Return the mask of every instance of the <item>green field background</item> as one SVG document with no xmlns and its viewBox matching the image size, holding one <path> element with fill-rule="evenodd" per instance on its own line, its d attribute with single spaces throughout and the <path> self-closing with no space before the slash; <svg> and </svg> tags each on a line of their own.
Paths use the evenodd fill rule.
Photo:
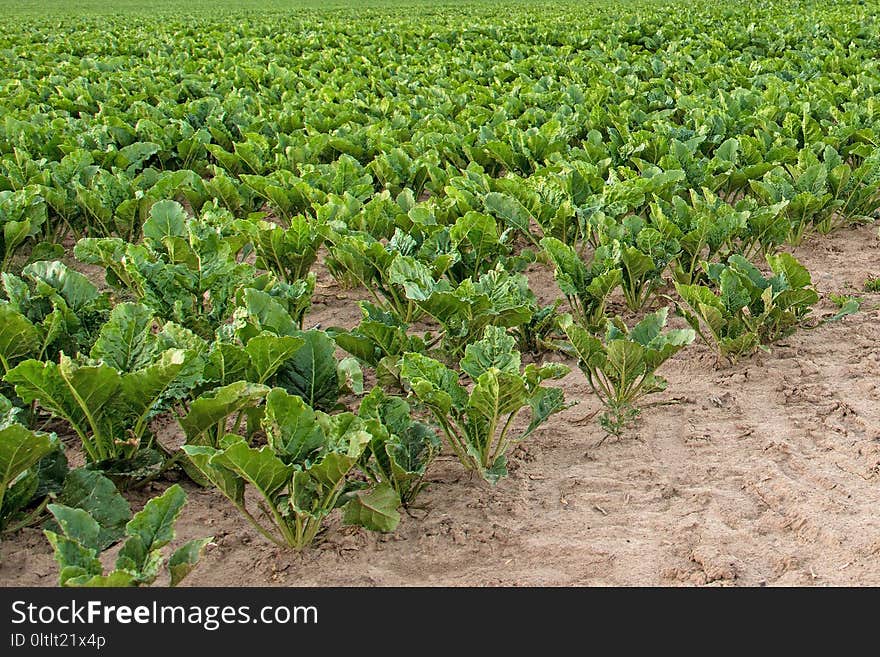
<svg viewBox="0 0 880 657">
<path fill-rule="evenodd" d="M 114 0 L 110 1 L 90 0 L 74 2 L 62 0 L 25 0 L 17 2 L 1 0 L 0 7 L 5 15 L 80 15 L 125 13 L 140 14 L 171 13 L 203 13 L 220 11 L 232 13 L 244 13 L 254 11 L 302 11 L 374 8 L 400 9 L 413 7 L 438 9 L 446 7 L 477 6 L 488 8 L 504 5 L 532 5 L 545 9 L 549 6 L 595 4 L 590 2 L 540 2 L 536 0 L 506 0 L 502 3 L 479 0 L 446 1 L 428 0 L 254 0 L 250 1 L 232 0 L 153 0 L 146 2 L 135 0 Z"/>
</svg>

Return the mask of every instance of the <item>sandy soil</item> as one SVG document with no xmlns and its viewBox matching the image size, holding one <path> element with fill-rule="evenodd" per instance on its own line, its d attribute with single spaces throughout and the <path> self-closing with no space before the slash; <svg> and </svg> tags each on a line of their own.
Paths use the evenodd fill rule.
<svg viewBox="0 0 880 657">
<path fill-rule="evenodd" d="M 268 545 L 218 493 L 189 486 L 190 501 L 179 525 L 178 541 L 214 534 L 215 540 L 187 585 L 704 585 L 880 585 L 880 294 L 861 293 L 864 278 L 880 274 L 880 247 L 876 227 L 864 227 L 810 240 L 797 254 L 811 271 L 823 301 L 815 315 L 828 317 L 835 308 L 825 297 L 831 293 L 859 294 L 865 301 L 862 313 L 798 333 L 771 349 L 719 371 L 708 348 L 694 344 L 662 368 L 670 386 L 627 437 L 597 445 L 603 434 L 595 422 L 582 419 L 598 408 L 577 368 L 562 381 L 569 398 L 581 403 L 555 416 L 514 453 L 510 477 L 494 488 L 468 476 L 451 456 L 438 459 L 416 509 L 391 536 L 345 527 L 335 515 L 320 544 L 300 555 Z M 2 542 L 1 585 L 54 585 L 57 571 L 49 546 L 39 529 L 28 529 Z M 323 276 L 308 325 L 353 325 L 360 317 L 351 299 L 363 296 L 337 288 Z M 551 276 L 539 267 L 530 273 L 535 288 L 545 301 L 556 295 Z"/>
</svg>

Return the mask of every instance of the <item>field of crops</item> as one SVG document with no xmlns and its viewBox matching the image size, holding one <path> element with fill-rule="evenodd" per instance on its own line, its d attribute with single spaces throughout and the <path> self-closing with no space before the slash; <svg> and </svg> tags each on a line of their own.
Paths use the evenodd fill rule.
<svg viewBox="0 0 880 657">
<path fill-rule="evenodd" d="M 875 2 L 532 2 L 440 4 L 389 0 L 362 7 L 260 0 L 245 11 L 225 3 L 163 1 L 148 9 L 140 3 L 85 3 L 74 13 L 62 4 L 0 3 L 7 15 L 0 38 L 0 585 L 228 585 L 880 584 L 880 257 L 880 20 Z"/>
</svg>

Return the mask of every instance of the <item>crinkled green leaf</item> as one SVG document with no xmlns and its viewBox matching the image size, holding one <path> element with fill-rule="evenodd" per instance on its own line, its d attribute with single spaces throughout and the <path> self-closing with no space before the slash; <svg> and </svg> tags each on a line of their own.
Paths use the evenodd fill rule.
<svg viewBox="0 0 880 657">
<path fill-rule="evenodd" d="M 142 510 L 133 516 L 126 526 L 126 534 L 131 537 L 138 537 L 144 546 L 151 550 L 158 549 L 169 543 L 174 537 L 174 525 L 187 500 L 186 493 L 178 484 L 174 484 L 161 495 L 150 499 Z"/>
<path fill-rule="evenodd" d="M 25 316 L 18 312 L 8 303 L 0 301 L 0 362 L 3 366 L 4 372 L 11 368 L 24 358 L 36 356 L 41 344 L 39 331 Z"/>
<path fill-rule="evenodd" d="M 397 255 L 391 263 L 387 271 L 388 281 L 395 285 L 400 285 L 403 289 L 407 298 L 417 301 L 423 301 L 427 300 L 435 288 L 436 284 L 428 267 L 412 257 Z"/>
<path fill-rule="evenodd" d="M 142 304 L 122 303 L 115 306 L 108 320 L 103 326 L 90 354 L 91 358 L 102 361 L 106 364 L 122 372 L 127 372 L 139 369 L 151 363 L 154 356 L 156 337 L 152 332 L 153 320 L 152 312 Z"/>
<path fill-rule="evenodd" d="M 238 441 L 230 445 L 211 458 L 210 464 L 224 468 L 238 475 L 259 490 L 262 496 L 268 500 L 272 500 L 289 482 L 294 469 L 293 465 L 285 465 L 274 453 L 271 447 L 267 445 L 259 449 L 252 448 L 243 441 Z M 186 450 L 192 458 L 194 450 Z"/>
<path fill-rule="evenodd" d="M 401 363 L 401 376 L 409 381 L 413 385 L 413 390 L 422 401 L 426 401 L 427 394 L 434 391 L 446 396 L 449 401 L 449 405 L 458 408 L 463 408 L 467 401 L 467 392 L 458 382 L 458 375 L 434 359 L 420 354 L 408 353 L 403 356 Z"/>
<path fill-rule="evenodd" d="M 340 383 L 340 389 L 361 396 L 364 392 L 364 376 L 363 371 L 357 359 L 352 357 L 348 357 L 339 361 L 337 365 L 337 372 Z"/>
<path fill-rule="evenodd" d="M 35 472 L 26 485 L 16 490 L 15 484 L 20 481 L 23 474 L 34 467 L 46 456 L 59 447 L 53 435 L 32 431 L 19 424 L 12 423 L 0 429 L 0 513 L 0 530 L 5 525 L 11 515 L 28 504 L 36 492 L 40 482 Z"/>
<path fill-rule="evenodd" d="M 630 338 L 641 345 L 646 346 L 650 345 L 660 334 L 662 329 L 666 324 L 668 312 L 668 308 L 664 307 L 657 311 L 647 315 L 634 327 L 630 330 Z"/>
<path fill-rule="evenodd" d="M 218 447 L 219 436 L 216 431 L 217 425 L 221 423 L 225 424 L 227 419 L 247 408 L 257 405 L 266 397 L 270 389 L 264 385 L 239 381 L 210 391 L 193 400 L 187 415 L 180 419 L 180 423 L 189 444 L 210 444 L 214 447 Z"/>
<path fill-rule="evenodd" d="M 30 360 L 24 361 L 7 374 L 6 380 L 16 386 L 16 394 L 27 404 L 37 399 L 43 408 L 70 423 L 73 429 L 85 440 L 92 436 L 99 440 L 107 437 L 105 433 L 112 433 L 114 418 L 111 409 L 119 394 L 122 379 L 116 370 L 106 365 L 84 367 L 75 365 L 70 359 L 62 356 L 60 364 Z"/>
<path fill-rule="evenodd" d="M 238 507 L 244 506 L 244 479 L 234 471 L 211 462 L 211 458 L 222 451 L 211 446 L 183 445 L 182 449 L 192 463 L 207 480 L 212 483 L 228 498 Z"/>
<path fill-rule="evenodd" d="M 250 358 L 251 366 L 250 372 L 253 380 L 259 383 L 263 383 L 269 380 L 305 343 L 305 339 L 301 337 L 285 336 L 278 336 L 268 332 L 264 332 L 248 340 L 245 351 Z"/>
<path fill-rule="evenodd" d="M 299 395 L 307 404 L 316 409 L 329 410 L 335 406 L 339 397 L 339 382 L 335 352 L 335 343 L 325 332 L 315 330 L 299 333 L 305 342 L 284 364 L 277 373 L 275 381 L 278 386 L 282 387 L 292 394 Z"/>
<path fill-rule="evenodd" d="M 47 508 L 54 517 L 65 537 L 77 543 L 87 550 L 92 551 L 94 555 L 101 550 L 100 525 L 87 511 L 81 508 L 74 508 L 59 504 L 50 504 Z M 59 563 L 62 568 L 69 564 Z"/>
<path fill-rule="evenodd" d="M 492 368 L 481 375 L 477 380 L 468 404 L 468 413 L 480 415 L 490 423 L 496 423 L 501 417 L 519 410 L 527 403 L 528 395 L 523 379 L 518 373 L 504 372 Z M 491 440 L 491 435 L 486 437 Z"/>
<path fill-rule="evenodd" d="M 122 376 L 119 388 L 121 395 L 114 405 L 118 411 L 122 411 L 133 416 L 132 418 L 115 418 L 121 423 L 127 420 L 133 423 L 152 411 L 163 398 L 185 395 L 201 377 L 203 362 L 190 352 L 178 349 L 169 349 L 163 353 L 149 365 L 143 369 L 127 373 Z"/>
<path fill-rule="evenodd" d="M 482 339 L 465 347 L 465 355 L 461 362 L 461 369 L 475 380 L 492 367 L 502 371 L 519 373 L 521 361 L 519 352 L 515 350 L 515 341 L 513 337 L 509 336 L 503 328 L 494 326 L 487 326 Z"/>
<path fill-rule="evenodd" d="M 266 411 L 261 424 L 266 433 L 268 443 L 277 454 L 287 463 L 303 463 L 319 449 L 325 445 L 325 435 L 318 424 L 315 411 L 304 402 L 301 397 L 289 394 L 282 389 L 276 388 L 269 393 L 266 402 Z"/>
<path fill-rule="evenodd" d="M 790 287 L 796 289 L 812 285 L 812 280 L 809 271 L 792 256 L 784 251 L 775 255 L 768 256 L 767 260 L 773 272 L 778 275 L 784 275 Z"/>
<path fill-rule="evenodd" d="M 532 393 L 529 400 L 529 404 L 532 414 L 530 422 L 522 438 L 531 433 L 539 426 L 545 422 L 553 414 L 566 408 L 563 389 L 559 388 L 550 388 L 540 387 Z"/>
<path fill-rule="evenodd" d="M 397 510 L 401 502 L 398 493 L 389 485 L 381 485 L 371 490 L 357 492 L 344 507 L 343 522 L 347 525 L 357 525 L 373 531 L 388 532 L 394 531 L 402 518 Z"/>
<path fill-rule="evenodd" d="M 318 481 L 321 485 L 327 489 L 331 489 L 337 486 L 337 484 L 343 480 L 355 464 L 360 454 L 351 455 L 337 452 L 329 452 L 322 458 L 307 469 L 309 476 Z"/>
<path fill-rule="evenodd" d="M 54 550 L 55 559 L 59 566 L 59 586 L 75 585 L 79 581 L 87 581 L 93 577 L 101 575 L 102 566 L 95 549 L 86 547 L 77 540 L 48 530 L 44 532 Z M 76 535 L 77 529 L 71 529 Z M 85 512 L 81 512 L 86 516 L 89 516 Z M 68 526 L 75 522 L 71 521 Z"/>
<path fill-rule="evenodd" d="M 131 510 L 129 504 L 118 492 L 112 481 L 99 472 L 82 468 L 69 471 L 57 501 L 69 508 L 75 508 L 85 510 L 99 526 L 99 534 L 96 545 L 98 549 L 105 549 L 123 536 L 127 522 L 131 519 Z"/>
<path fill-rule="evenodd" d="M 169 237 L 185 237 L 187 216 L 183 206 L 172 200 L 161 200 L 152 205 L 149 218 L 143 224 L 143 234 L 145 238 L 153 240 L 158 243 Z"/>
<path fill-rule="evenodd" d="M 168 563 L 168 567 L 171 577 L 169 586 L 175 587 L 194 569 L 203 553 L 205 548 L 213 540 L 213 536 L 208 538 L 196 539 L 189 541 L 177 549 L 170 557 Z"/>
<path fill-rule="evenodd" d="M 526 207 L 516 199 L 511 196 L 504 194 L 495 192 L 491 192 L 484 197 L 484 202 L 486 210 L 494 214 L 502 220 L 507 226 L 515 229 L 528 236 L 531 236 L 530 223 L 532 216 Z"/>
<path fill-rule="evenodd" d="M 30 264 L 22 270 L 22 274 L 39 281 L 56 291 L 62 297 L 73 312 L 77 313 L 85 309 L 100 297 L 100 293 L 94 284 L 90 282 L 86 276 L 57 261 L 42 261 Z"/>
<path fill-rule="evenodd" d="M 134 582 L 148 584 L 155 580 L 158 575 L 163 559 L 160 549 L 171 541 L 175 536 L 174 526 L 186 501 L 186 494 L 179 485 L 174 484 L 161 495 L 150 499 L 142 510 L 133 516 L 126 526 L 125 532 L 128 537 L 116 558 L 116 569 L 131 574 Z"/>
</svg>

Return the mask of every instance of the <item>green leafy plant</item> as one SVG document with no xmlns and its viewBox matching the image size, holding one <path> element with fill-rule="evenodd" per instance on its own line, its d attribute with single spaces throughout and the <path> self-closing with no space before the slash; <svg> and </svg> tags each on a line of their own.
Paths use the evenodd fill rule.
<svg viewBox="0 0 880 657">
<path fill-rule="evenodd" d="M 541 308 L 537 308 L 529 321 L 518 325 L 511 328 L 510 332 L 516 340 L 516 346 L 518 350 L 525 353 L 536 354 L 549 350 L 553 350 L 557 348 L 554 338 L 558 332 L 558 309 L 562 302 L 558 298 L 554 303 Z"/>
<path fill-rule="evenodd" d="M 360 302 L 363 319 L 355 328 L 349 331 L 333 328 L 327 330 L 337 345 L 366 365 L 373 368 L 379 381 L 383 386 L 402 388 L 399 363 L 402 355 L 407 352 L 423 353 L 427 350 L 423 338 L 407 334 L 408 326 L 400 321 L 394 316 L 366 302 Z"/>
<path fill-rule="evenodd" d="M 601 253 L 603 260 L 609 261 L 621 271 L 621 286 L 627 306 L 631 311 L 638 311 L 647 304 L 657 289 L 663 285 L 662 277 L 668 266 L 680 253 L 681 249 L 674 226 L 669 222 L 648 224 L 641 215 L 632 214 L 619 218 L 603 213 L 596 213 L 594 231 L 597 253 Z M 637 195 L 637 200 L 629 200 L 642 206 L 645 202 L 640 184 L 629 191 Z"/>
<path fill-rule="evenodd" d="M 826 215 L 815 227 L 820 234 L 826 234 L 839 227 L 859 223 L 872 222 L 877 209 L 880 208 L 880 158 L 875 151 L 856 167 L 853 161 L 845 162 L 843 158 L 833 146 L 827 145 L 823 152 L 823 163 L 827 171 L 828 186 L 835 199 L 835 211 Z"/>
<path fill-rule="evenodd" d="M 316 200 L 314 190 L 309 184 L 287 169 L 277 169 L 265 175 L 244 174 L 240 176 L 246 187 L 252 189 L 257 196 L 265 200 L 278 218 L 286 225 L 293 224 L 297 219 L 297 213 L 309 209 L 312 201 Z M 231 158 L 250 161 L 244 166 L 252 171 L 261 169 L 266 158 L 266 152 L 254 153 L 253 145 L 262 142 L 257 150 L 264 151 L 267 145 L 263 136 L 253 134 L 249 136 L 255 138 L 248 143 L 235 143 L 235 153 Z M 230 156 L 217 146 L 209 144 L 208 147 L 215 156 L 219 155 Z M 227 170 L 233 171 L 238 168 L 238 163 L 234 163 Z M 242 206 L 244 198 L 235 203 Z"/>
<path fill-rule="evenodd" d="M 129 503 L 119 492 L 111 480 L 99 471 L 81 467 L 67 471 L 63 483 L 55 495 L 51 495 L 55 504 L 62 505 L 69 508 L 85 510 L 99 525 L 100 529 L 97 541 L 102 550 L 118 542 L 125 534 L 125 527 L 132 515 Z M 51 520 L 43 525 L 45 529 L 58 532 L 59 526 Z"/>
<path fill-rule="evenodd" d="M 861 308 L 863 301 L 861 298 L 845 295 L 830 294 L 829 299 L 838 307 L 838 312 L 834 315 L 821 321 L 818 325 L 836 321 L 841 319 L 846 316 L 857 313 Z"/>
<path fill-rule="evenodd" d="M 750 259 L 759 254 L 766 257 L 777 252 L 786 242 L 790 225 L 787 213 L 788 201 L 783 201 L 769 205 L 765 205 L 750 197 L 745 197 L 734 205 L 736 210 L 748 213 L 746 229 L 740 233 L 738 240 L 738 249 L 745 258 Z"/>
<path fill-rule="evenodd" d="M 289 283 L 305 278 L 317 258 L 318 250 L 324 242 L 324 233 L 320 223 L 299 215 L 294 217 L 287 228 L 263 221 L 252 223 L 245 225 L 252 240 L 257 257 L 255 264 L 257 268 L 264 269 L 273 272 L 280 280 Z"/>
<path fill-rule="evenodd" d="M 863 287 L 864 291 L 869 292 L 880 292 L 880 277 L 870 277 L 864 280 Z"/>
<path fill-rule="evenodd" d="M 459 365 L 475 384 L 472 391 L 460 383 L 458 374 L 434 359 L 420 354 L 404 354 L 400 373 L 409 383 L 416 398 L 429 409 L 456 454 L 466 468 L 477 471 L 487 481 L 494 483 L 507 474 L 507 454 L 510 448 L 524 439 L 552 415 L 565 407 L 562 389 L 541 386 L 542 381 L 563 377 L 569 369 L 560 364 L 528 365 L 522 370 L 520 354 L 514 348 L 514 340 L 502 327 L 488 326 L 482 339 L 467 346 Z M 523 429 L 515 427 L 517 417 L 527 407 L 530 413 L 530 423 Z"/>
<path fill-rule="evenodd" d="M 361 459 L 361 469 L 376 487 L 389 486 L 395 493 L 404 507 L 411 506 L 426 484 L 424 480 L 428 467 L 440 451 L 441 443 L 433 429 L 423 423 L 413 420 L 409 404 L 401 398 L 389 396 L 376 386 L 362 401 L 358 414 L 362 419 L 375 421 L 371 426 L 372 439 Z"/>
<path fill-rule="evenodd" d="M 276 387 L 267 395 L 264 415 L 261 421 L 268 443 L 259 448 L 249 445 L 243 438 L 230 434 L 224 435 L 219 448 L 206 445 L 184 445 L 184 450 L 192 462 L 233 504 L 265 538 L 278 545 L 300 550 L 310 545 L 321 528 L 324 520 L 338 505 L 365 450 L 373 438 L 367 423 L 350 413 L 330 415 L 312 409 L 299 397 Z M 389 520 L 380 527 L 386 530 L 393 529 L 398 499 L 369 500 L 374 508 L 379 501 L 384 513 L 376 515 Z M 246 504 L 245 489 L 251 486 L 258 499 L 259 515 L 253 514 Z M 369 525 L 372 520 L 364 515 L 363 522 Z"/>
<path fill-rule="evenodd" d="M 43 409 L 67 422 L 80 439 L 88 461 L 93 463 L 132 459 L 139 450 L 152 448 L 152 440 L 148 432 L 148 421 L 163 404 L 185 395 L 201 375 L 203 363 L 192 351 L 165 347 L 167 334 L 154 332 L 154 320 L 149 310 L 137 304 L 120 304 L 115 308 L 92 348 L 90 361 L 72 359 L 61 353 L 59 363 L 29 359 L 20 363 L 6 374 L 6 381 L 14 386 L 19 397 L 27 403 L 37 401 Z"/>
<path fill-rule="evenodd" d="M 39 483 L 36 467 L 42 459 L 58 449 L 59 441 L 53 434 L 31 431 L 21 424 L 10 422 L 0 426 L 0 530 L 6 529 L 10 521 L 14 519 L 18 513 L 28 505 L 34 497 Z"/>
<path fill-rule="evenodd" d="M 171 542 L 175 535 L 174 526 L 186 501 L 186 493 L 176 483 L 162 494 L 148 501 L 143 510 L 134 515 L 125 527 L 125 541 L 117 557 L 114 569 L 106 573 L 99 557 L 106 546 L 102 537 L 102 527 L 97 519 L 84 510 L 59 504 L 50 504 L 49 509 L 60 528 L 60 533 L 50 530 L 44 532 L 55 551 L 55 557 L 60 569 L 59 582 L 60 586 L 95 587 L 117 587 L 150 585 L 157 579 L 165 561 L 161 549 Z M 195 567 L 206 546 L 214 537 L 190 540 L 172 554 L 167 563 L 171 586 L 177 586 Z"/>
<path fill-rule="evenodd" d="M 60 491 L 69 470 L 63 443 L 53 434 L 46 434 L 40 431 L 33 432 L 27 428 L 32 416 L 28 409 L 15 406 L 8 398 L 0 394 L 0 466 L 4 477 L 0 484 L 0 532 L 14 531 L 34 523 L 42 516 L 51 497 Z M 37 459 L 35 463 L 27 465 L 33 457 Z"/>
<path fill-rule="evenodd" d="M 273 380 L 275 384 L 282 387 L 290 393 L 300 396 L 306 403 L 315 408 L 329 411 L 337 405 L 344 380 L 340 375 L 339 364 L 335 357 L 335 343 L 325 332 L 316 330 L 303 332 L 301 336 L 304 340 L 303 346 L 296 350 L 278 371 Z"/>
<path fill-rule="evenodd" d="M 264 385 L 238 380 L 230 384 L 212 389 L 195 398 L 191 403 L 186 414 L 177 418 L 185 437 L 185 444 L 192 446 L 208 446 L 218 449 L 225 441 L 227 434 L 236 438 L 243 437 L 249 445 L 254 439 L 254 435 L 260 428 L 259 422 L 263 415 L 262 404 L 270 388 Z M 190 461 L 182 449 L 174 454 L 174 459 L 192 480 L 206 487 L 212 483 Z"/>
<path fill-rule="evenodd" d="M 120 495 L 112 481 L 98 471 L 82 467 L 70 469 L 62 442 L 54 435 L 31 431 L 19 422 L 25 416 L 6 399 L 0 396 L 0 468 L 5 478 L 0 484 L 0 531 L 12 531 L 36 523 L 44 516 L 46 505 L 51 501 L 86 510 L 101 522 L 102 528 L 101 540 L 106 547 L 122 536 L 124 525 L 131 516 L 128 502 Z"/>
<path fill-rule="evenodd" d="M 237 306 L 242 291 L 248 287 L 272 296 L 289 307 L 300 323 L 314 288 L 314 279 L 299 280 L 292 284 L 281 283 L 268 274 L 261 274 L 251 265 L 237 260 L 237 255 L 247 242 L 247 238 L 226 229 L 222 220 L 195 219 L 187 216 L 182 206 L 174 201 L 154 203 L 143 226 L 144 243 L 136 245 L 124 242 L 118 238 L 87 238 L 79 241 L 73 252 L 80 261 L 105 267 L 108 285 L 125 291 L 166 321 L 173 321 L 207 339 L 229 320 Z M 232 220 L 230 216 L 226 221 L 231 226 Z"/>
<path fill-rule="evenodd" d="M 798 163 L 789 165 L 787 168 L 777 167 L 766 173 L 762 179 L 749 181 L 752 191 L 767 205 L 788 201 L 786 212 L 790 222 L 788 241 L 797 247 L 810 232 L 827 221 L 840 205 L 828 187 L 828 170 L 813 154 L 806 155 L 803 151 Z"/>
<path fill-rule="evenodd" d="M 366 289 L 379 307 L 392 314 L 402 323 L 409 323 L 418 319 L 420 315 L 418 302 L 426 300 L 435 289 L 448 289 L 448 282 L 438 282 L 437 277 L 443 273 L 412 256 L 393 250 L 366 234 L 339 235 L 334 233 L 328 238 L 330 255 L 325 262 L 329 270 L 338 280 L 359 285 Z"/>
<path fill-rule="evenodd" d="M 306 343 L 305 338 L 294 335 L 277 335 L 267 330 L 253 334 L 251 338 L 246 334 L 239 340 L 229 342 L 218 340 L 205 347 L 203 356 L 205 363 L 203 383 L 212 386 L 225 386 L 240 381 L 262 384 L 272 380 L 276 374 Z"/>
<path fill-rule="evenodd" d="M 219 449 L 227 434 L 237 435 L 247 430 L 246 437 L 250 439 L 252 431 L 248 431 L 249 425 L 242 426 L 242 421 L 253 421 L 254 417 L 251 411 L 259 407 L 270 390 L 268 386 L 242 381 L 239 381 L 214 389 L 193 400 L 186 415 L 178 419 L 186 437 L 187 444 L 196 445 L 208 445 Z"/>
<path fill-rule="evenodd" d="M 0 271 L 6 271 L 11 261 L 16 249 L 26 241 L 36 236 L 47 219 L 47 210 L 45 201 L 34 188 L 28 188 L 15 191 L 0 191 L 0 247 L 2 247 L 2 261 L 0 261 Z"/>
<path fill-rule="evenodd" d="M 577 159 L 559 162 L 560 171 L 553 170 L 551 175 L 537 175 L 530 179 L 540 197 L 540 203 L 530 202 L 531 208 L 545 235 L 554 237 L 571 246 L 585 245 L 589 240 L 592 227 L 590 216 L 599 209 L 601 192 L 607 176 L 607 165 L 611 163 L 609 158 L 599 158 L 596 164 Z M 602 135 L 593 129 L 585 142 L 589 147 L 601 147 Z"/>
<path fill-rule="evenodd" d="M 454 279 L 457 283 L 469 277 L 475 278 L 492 269 L 510 253 L 510 229 L 499 234 L 496 219 L 488 215 L 471 211 L 459 217 L 449 230 L 450 248 L 458 254 L 457 261 L 450 269 L 454 272 Z"/>
<path fill-rule="evenodd" d="M 585 325 L 597 325 L 601 323 L 608 297 L 621 282 L 621 268 L 613 266 L 607 247 L 599 247 L 594 255 L 592 265 L 588 267 L 572 247 L 553 237 L 548 237 L 541 240 L 541 244 L 555 265 L 554 277 L 560 289 L 565 296 L 572 313 L 577 317 L 579 322 Z"/>
<path fill-rule="evenodd" d="M 108 168 L 98 166 L 83 178 L 74 177 L 70 182 L 75 205 L 83 221 L 77 228 L 85 228 L 89 234 L 106 237 L 116 235 L 123 239 L 132 240 L 137 238 L 139 228 L 150 206 L 156 199 L 143 193 L 144 176 L 138 176 L 136 170 L 109 170 L 114 164 L 108 163 Z M 106 155 L 113 158 L 120 157 L 125 168 L 129 168 L 129 161 L 123 150 L 114 149 Z M 130 144 L 135 150 L 144 144 Z M 130 155 L 137 154 L 129 150 Z"/>
<path fill-rule="evenodd" d="M 103 294 L 83 275 L 60 262 L 41 261 L 29 264 L 23 269 L 21 278 L 8 273 L 2 273 L 3 289 L 8 300 L 0 300 L 0 364 L 6 373 L 17 362 L 25 358 L 56 359 L 61 351 L 74 355 L 90 349 L 109 314 L 110 304 L 107 295 Z"/>
<path fill-rule="evenodd" d="M 640 413 L 637 403 L 644 396 L 665 390 L 667 382 L 655 372 L 668 359 L 694 340 L 694 332 L 689 329 L 663 331 L 667 320 L 668 309 L 664 307 L 648 315 L 630 330 L 619 318 L 609 322 L 603 339 L 597 338 L 587 329 L 575 323 L 570 315 L 563 316 L 561 324 L 578 359 L 578 364 L 589 384 L 606 409 L 600 417 L 600 425 L 610 434 L 619 435 Z"/>
<path fill-rule="evenodd" d="M 35 355 L 41 355 L 41 333 L 30 321 L 7 302 L 0 301 L 0 365 L 5 375 L 16 364 L 27 357 Z"/>
<path fill-rule="evenodd" d="M 677 292 L 687 309 L 678 308 L 679 312 L 688 322 L 707 345 L 716 350 L 716 365 L 720 365 L 723 358 L 733 363 L 741 356 L 753 353 L 760 344 L 760 339 L 749 323 L 742 316 L 742 302 L 732 295 L 716 294 L 709 286 L 676 284 Z M 725 287 L 736 283 L 724 283 Z"/>
<path fill-rule="evenodd" d="M 813 288 L 809 272 L 789 253 L 766 257 L 773 276 L 766 279 L 755 266 L 739 255 L 730 256 L 727 263 L 703 264 L 713 287 L 696 285 L 676 285 L 676 290 L 687 307 L 679 310 L 687 321 L 708 345 L 716 349 L 718 361 L 725 358 L 733 362 L 738 356 L 751 353 L 760 345 L 767 344 L 793 332 L 820 299 Z"/>
<path fill-rule="evenodd" d="M 664 262 L 660 267 L 651 256 L 638 247 L 632 246 L 622 246 L 620 250 L 621 284 L 627 306 L 632 311 L 638 311 L 647 303 L 654 290 L 660 286 L 660 274 L 665 266 Z"/>
<path fill-rule="evenodd" d="M 676 281 L 683 283 L 691 283 L 699 272 L 699 265 L 702 260 L 712 260 L 719 254 L 726 256 L 734 247 L 737 238 L 745 232 L 750 212 L 733 207 L 707 189 L 703 189 L 701 193 L 691 190 L 690 203 L 679 197 L 673 198 L 671 204 L 654 203 L 651 207 L 651 222 L 661 234 L 668 234 L 678 242 L 680 249 L 671 262 L 671 270 Z M 783 238 L 788 230 L 788 221 L 782 220 L 782 232 Z"/>
<path fill-rule="evenodd" d="M 271 376 L 261 377 L 260 382 L 285 388 L 290 393 L 300 395 L 308 403 L 318 409 L 329 411 L 336 407 L 341 393 L 345 391 L 348 383 L 363 377 L 360 368 L 354 360 L 336 362 L 335 354 L 336 346 L 331 335 L 321 330 L 301 331 L 287 309 L 268 294 L 249 289 L 244 291 L 245 301 L 232 328 L 237 339 L 249 345 L 260 334 L 295 338 L 299 343 L 295 346 L 290 342 L 291 350 L 288 357 L 279 364 L 275 363 Z"/>
<path fill-rule="evenodd" d="M 242 322 L 249 322 L 251 326 L 263 325 L 276 334 L 286 335 L 293 331 L 302 329 L 305 316 L 310 307 L 316 279 L 315 274 L 310 274 L 304 279 L 300 279 L 292 284 L 276 283 L 261 289 L 254 287 L 247 287 L 240 289 L 236 296 L 232 326 L 224 325 L 218 332 L 221 336 L 228 335 L 227 331 L 234 329 L 242 337 Z M 255 331 L 252 327 L 243 338 L 248 339 Z"/>
<path fill-rule="evenodd" d="M 442 331 L 438 339 L 428 342 L 429 347 L 441 339 L 444 352 L 451 357 L 459 357 L 468 344 L 477 339 L 489 325 L 508 328 L 514 328 L 530 322 L 538 310 L 535 296 L 529 287 L 527 278 L 522 274 L 512 274 L 499 267 L 481 276 L 477 281 L 466 279 L 454 289 L 438 289 L 419 303 L 420 307 L 440 324 Z"/>
<path fill-rule="evenodd" d="M 638 311 L 646 305 L 657 289 L 663 285 L 662 276 L 670 262 L 680 254 L 681 247 L 675 236 L 670 231 L 664 232 L 646 224 L 640 216 L 629 216 L 620 223 L 604 223 L 599 230 L 599 242 L 609 251 L 607 256 L 621 271 L 620 283 L 627 306 L 631 311 Z"/>
</svg>

